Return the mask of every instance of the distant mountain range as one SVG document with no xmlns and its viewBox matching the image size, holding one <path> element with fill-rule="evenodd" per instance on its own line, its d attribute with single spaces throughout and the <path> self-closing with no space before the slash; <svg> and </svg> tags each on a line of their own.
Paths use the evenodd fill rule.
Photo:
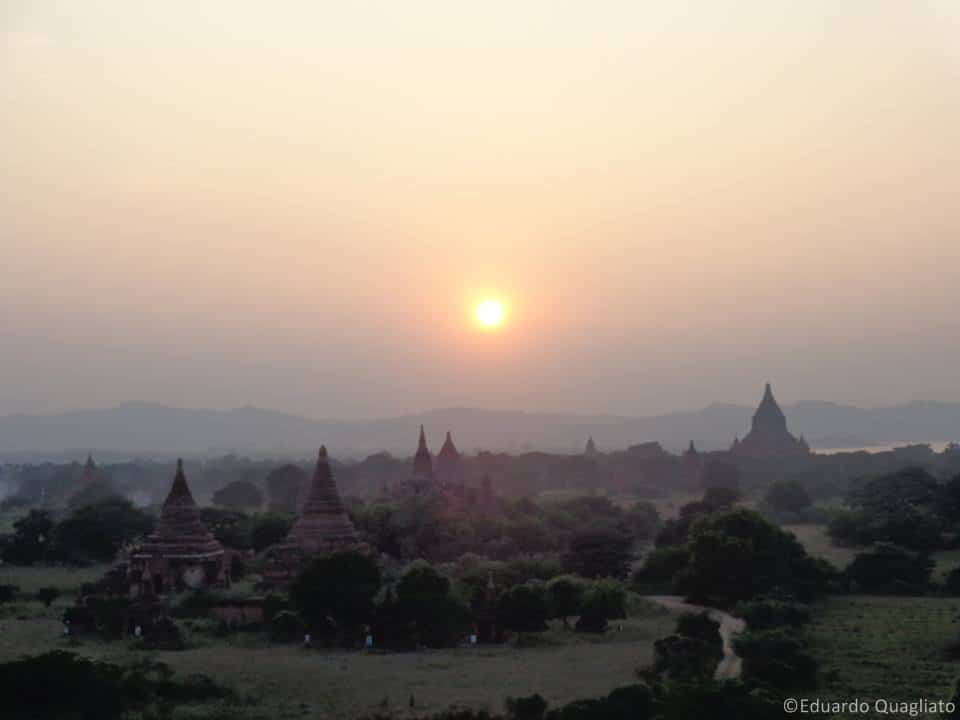
<svg viewBox="0 0 960 720">
<path fill-rule="evenodd" d="M 307 457 L 323 442 L 339 457 L 359 457 L 382 449 L 402 455 L 413 454 L 419 425 L 425 425 L 432 450 L 437 451 L 448 428 L 461 450 L 547 451 L 576 452 L 583 448 L 588 435 L 593 435 L 600 450 L 622 449 L 632 444 L 654 441 L 675 452 L 693 440 L 700 449 L 723 449 L 749 429 L 753 407 L 717 403 L 701 410 L 635 418 L 609 415 L 587 415 L 452 408 L 387 419 L 356 421 L 316 420 L 249 407 L 226 411 L 185 409 L 145 403 L 130 403 L 107 409 L 79 411 L 47 416 L 20 414 L 0 417 L 0 457 L 8 461 L 79 457 L 92 450 L 105 460 L 112 458 L 217 455 L 231 452 L 256 456 Z M 855 447 L 903 442 L 942 442 L 960 438 L 960 403 L 918 403 L 875 409 L 864 409 L 824 402 L 803 402 L 784 408 L 792 433 L 804 435 L 813 448 Z"/>
</svg>

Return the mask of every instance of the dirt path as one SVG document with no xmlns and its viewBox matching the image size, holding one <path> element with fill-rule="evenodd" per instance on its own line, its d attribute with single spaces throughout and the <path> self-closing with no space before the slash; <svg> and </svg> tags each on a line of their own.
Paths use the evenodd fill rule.
<svg viewBox="0 0 960 720">
<path fill-rule="evenodd" d="M 682 612 L 699 613 L 705 611 L 709 614 L 711 618 L 720 623 L 719 631 L 723 642 L 723 656 L 716 669 L 715 676 L 717 680 L 740 678 L 742 668 L 742 660 L 735 652 L 733 646 L 734 637 L 745 629 L 745 622 L 720 609 L 687 604 L 680 596 L 647 596 L 646 599 L 650 600 L 673 612 L 684 613 Z"/>
</svg>

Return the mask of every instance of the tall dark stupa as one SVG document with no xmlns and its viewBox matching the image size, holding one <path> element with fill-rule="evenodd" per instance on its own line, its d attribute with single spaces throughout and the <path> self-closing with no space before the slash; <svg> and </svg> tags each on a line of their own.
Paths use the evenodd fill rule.
<svg viewBox="0 0 960 720">
<path fill-rule="evenodd" d="M 153 533 L 130 553 L 131 577 L 143 595 L 158 595 L 189 589 L 198 589 L 211 586 L 225 587 L 230 585 L 229 567 L 225 560 L 225 550 L 203 523 L 186 479 L 182 461 L 178 460 L 176 473 L 169 493 L 162 507 L 160 519 Z"/>
<path fill-rule="evenodd" d="M 735 441 L 730 452 L 740 457 L 769 458 L 767 457 L 796 457 L 810 455 L 810 450 L 803 438 L 797 439 L 788 431 L 786 417 L 773 396 L 771 385 L 767 382 L 763 397 L 752 419 L 751 430 L 743 440 Z"/>
</svg>

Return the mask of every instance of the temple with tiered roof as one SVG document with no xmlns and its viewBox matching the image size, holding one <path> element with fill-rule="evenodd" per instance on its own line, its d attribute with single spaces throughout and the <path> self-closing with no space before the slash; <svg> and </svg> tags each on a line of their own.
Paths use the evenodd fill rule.
<svg viewBox="0 0 960 720">
<path fill-rule="evenodd" d="M 300 515 L 293 526 L 286 540 L 286 544 L 294 545 L 307 553 L 316 553 L 357 544 L 356 532 L 346 512 L 333 477 L 326 448 L 320 447 L 311 485 Z"/>
<path fill-rule="evenodd" d="M 796 457 L 809 455 L 811 450 L 803 438 L 797 439 L 788 431 L 786 418 L 773 396 L 771 385 L 767 382 L 763 397 L 752 419 L 751 430 L 742 440 L 736 439 L 730 450 L 732 454 L 741 457 L 759 458 L 782 457 Z"/>
<path fill-rule="evenodd" d="M 284 542 L 267 550 L 265 556 L 268 563 L 263 577 L 270 583 L 280 585 L 287 583 L 293 579 L 306 561 L 315 556 L 347 549 L 368 550 L 367 546 L 359 542 L 356 532 L 343 504 L 332 473 L 326 447 L 322 446 L 319 450 L 313 477 L 306 500 L 298 517 Z"/>
<path fill-rule="evenodd" d="M 169 493 L 163 504 L 160 519 L 154 532 L 142 543 L 131 550 L 129 556 L 129 577 L 132 589 L 142 595 L 161 595 L 182 590 L 209 587 L 226 587 L 230 585 L 229 565 L 225 560 L 224 548 L 213 536 L 203 523 L 185 476 L 182 460 L 178 460 L 176 473 Z"/>
</svg>

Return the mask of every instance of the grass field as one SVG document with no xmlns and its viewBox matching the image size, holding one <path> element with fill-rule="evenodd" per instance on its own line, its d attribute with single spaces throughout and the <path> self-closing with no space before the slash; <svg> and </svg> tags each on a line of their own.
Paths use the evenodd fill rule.
<svg viewBox="0 0 960 720">
<path fill-rule="evenodd" d="M 75 595 L 83 584 L 93 582 L 101 578 L 110 566 L 105 564 L 86 567 L 19 567 L 0 565 L 0 584 L 13 584 L 19 586 L 21 593 L 31 594 L 43 587 L 55 587 L 64 595 Z"/>
<path fill-rule="evenodd" d="M 804 546 L 809 554 L 818 557 L 824 558 L 840 570 L 846 567 L 849 563 L 860 550 L 856 548 L 834 546 L 827 533 L 825 525 L 805 525 L 784 525 L 783 529 L 794 534 Z"/>
<path fill-rule="evenodd" d="M 204 673 L 246 695 L 262 699 L 255 710 L 270 718 L 316 717 L 353 719 L 358 713 L 382 710 L 383 703 L 399 715 L 407 714 L 410 695 L 415 697 L 417 712 L 425 714 L 457 705 L 501 711 L 505 697 L 540 693 L 556 706 L 579 698 L 601 696 L 615 687 L 635 682 L 635 670 L 652 659 L 652 642 L 671 633 L 676 619 L 664 610 L 643 604 L 637 615 L 623 622 L 623 631 L 597 636 L 574 633 L 553 625 L 535 647 L 498 646 L 402 653 L 378 653 L 306 650 L 294 645 L 271 645 L 259 634 L 244 633 L 225 639 L 201 635 L 190 637 L 188 650 L 150 653 L 131 649 L 126 642 L 105 643 L 89 638 L 73 649 L 61 636 L 60 616 L 69 599 L 62 599 L 48 610 L 36 602 L 18 602 L 5 607 L 0 617 L 0 662 L 58 648 L 116 662 L 127 662 L 148 656 L 168 664 L 179 674 Z M 48 570 L 46 574 L 18 569 L 3 580 L 31 586 L 52 583 L 64 587 L 75 579 L 64 570 Z"/>
<path fill-rule="evenodd" d="M 21 510 L 14 511 L 0 512 L 0 534 L 8 534 L 14 532 L 14 523 L 24 514 Z"/>
<path fill-rule="evenodd" d="M 840 570 L 844 569 L 863 548 L 849 547 L 841 547 L 833 545 L 824 525 L 786 525 L 782 527 L 796 536 L 811 555 L 824 558 Z M 934 580 L 941 580 L 952 570 L 960 565 L 960 548 L 933 553 L 935 563 L 933 575 Z"/>
<path fill-rule="evenodd" d="M 960 675 L 960 663 L 945 659 L 944 652 L 947 643 L 960 639 L 960 599 L 948 598 L 855 597 L 830 597 L 818 606 L 814 623 L 809 630 L 810 648 L 820 663 L 821 688 L 805 696 L 831 698 L 839 700 L 858 698 L 869 700 L 879 698 L 948 700 L 952 695 L 954 683 Z"/>
</svg>

